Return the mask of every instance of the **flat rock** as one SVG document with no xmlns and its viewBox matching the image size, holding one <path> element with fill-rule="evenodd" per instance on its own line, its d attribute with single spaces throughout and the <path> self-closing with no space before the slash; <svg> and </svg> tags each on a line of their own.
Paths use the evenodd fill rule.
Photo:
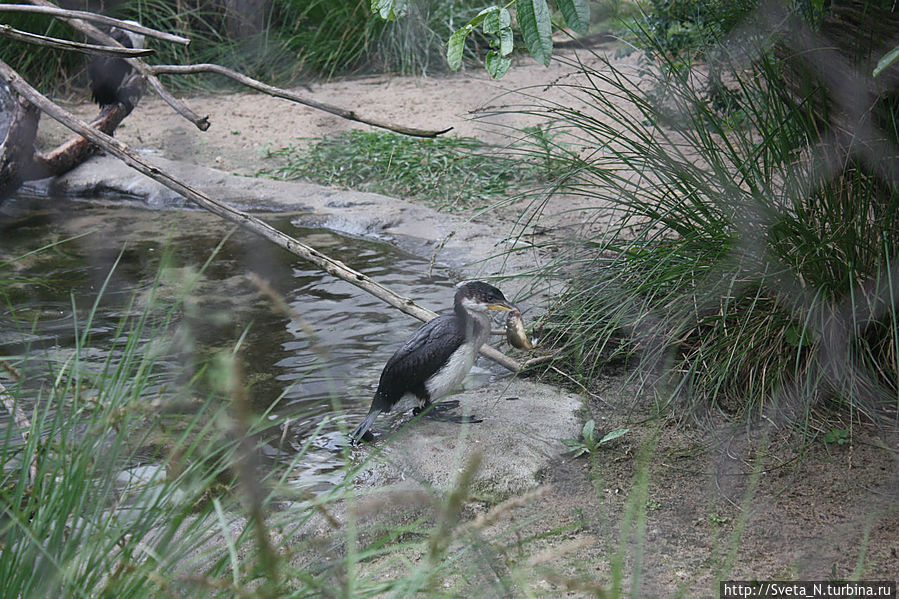
<svg viewBox="0 0 899 599">
<path fill-rule="evenodd" d="M 467 425 L 443 422 L 422 418 L 405 422 L 393 435 L 394 439 L 375 455 L 370 469 L 359 474 L 364 485 L 383 484 L 399 480 L 416 481 L 424 487 L 447 491 L 453 488 L 459 473 L 478 453 L 481 463 L 472 483 L 473 496 L 490 501 L 501 501 L 539 485 L 543 474 L 567 451 L 561 439 L 578 437 L 581 426 L 582 398 L 558 388 L 521 379 L 508 378 L 451 397 L 460 401 L 462 413 L 475 415 L 484 422 Z M 377 448 L 382 441 L 376 441 L 373 445 L 359 450 L 359 459 Z"/>
</svg>

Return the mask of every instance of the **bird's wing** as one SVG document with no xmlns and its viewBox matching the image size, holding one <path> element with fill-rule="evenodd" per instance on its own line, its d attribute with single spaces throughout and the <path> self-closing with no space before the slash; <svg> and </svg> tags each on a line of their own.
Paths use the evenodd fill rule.
<svg viewBox="0 0 899 599">
<path fill-rule="evenodd" d="M 464 332 L 458 324 L 454 315 L 445 315 L 434 319 L 422 326 L 388 361 L 382 373 L 379 389 L 388 395 L 394 401 L 407 391 L 418 387 L 445 364 L 453 352 L 465 342 Z"/>
</svg>

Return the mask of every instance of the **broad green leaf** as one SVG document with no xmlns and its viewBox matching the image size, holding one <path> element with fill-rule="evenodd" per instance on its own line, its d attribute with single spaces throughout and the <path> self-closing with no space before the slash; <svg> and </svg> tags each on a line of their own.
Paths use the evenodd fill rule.
<svg viewBox="0 0 899 599">
<path fill-rule="evenodd" d="M 514 48 L 513 33 L 512 29 L 509 27 L 505 27 L 500 30 L 500 39 L 499 54 L 505 57 L 512 53 Z"/>
<path fill-rule="evenodd" d="M 481 24 L 487 17 L 499 9 L 495 5 L 483 9 L 474 17 L 467 23 L 468 25 L 477 26 Z"/>
<path fill-rule="evenodd" d="M 486 58 L 485 65 L 488 72 L 493 79 L 498 79 L 504 76 L 511 66 L 511 59 L 503 56 L 492 50 L 487 53 Z"/>
<path fill-rule="evenodd" d="M 618 438 L 626 434 L 630 430 L 627 428 L 623 428 L 621 429 L 617 429 L 606 434 L 599 442 L 600 445 Z"/>
<path fill-rule="evenodd" d="M 557 5 L 564 18 L 566 23 L 571 29 L 580 34 L 586 34 L 589 24 L 589 13 L 590 11 L 589 0 L 556 0 Z"/>
<path fill-rule="evenodd" d="M 501 23 L 501 19 L 500 15 L 501 11 L 499 7 L 494 6 L 490 8 L 488 13 L 484 15 L 482 28 L 484 33 L 488 35 L 491 34 L 498 33 L 502 26 Z"/>
<path fill-rule="evenodd" d="M 790 324 L 784 331 L 784 340 L 790 345 L 794 347 L 799 347 L 803 341 L 802 328 L 796 324 Z"/>
<path fill-rule="evenodd" d="M 546 0 L 516 0 L 517 19 L 528 51 L 538 61 L 548 66 L 551 58 L 552 50 L 552 31 L 550 13 Z"/>
<path fill-rule="evenodd" d="M 594 431 L 595 427 L 595 422 L 592 418 L 585 423 L 583 427 L 582 434 L 584 440 L 592 444 Z"/>
<path fill-rule="evenodd" d="M 493 34 L 497 33 L 504 28 L 508 28 L 511 24 L 511 13 L 505 8 L 501 8 L 494 6 L 481 12 L 471 23 L 476 25 L 475 20 L 483 15 L 483 30 L 485 34 Z"/>
<path fill-rule="evenodd" d="M 447 58 L 448 64 L 451 70 L 458 70 L 461 66 L 465 41 L 467 36 L 472 31 L 473 26 L 469 23 L 453 33 L 447 43 Z"/>
<path fill-rule="evenodd" d="M 888 68 L 899 59 L 899 46 L 897 46 L 880 59 L 873 72 L 874 77 L 878 76 L 880 72 Z"/>
</svg>

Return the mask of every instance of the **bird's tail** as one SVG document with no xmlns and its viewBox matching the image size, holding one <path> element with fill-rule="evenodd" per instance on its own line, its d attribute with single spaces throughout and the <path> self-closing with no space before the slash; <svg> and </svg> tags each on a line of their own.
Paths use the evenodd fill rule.
<svg viewBox="0 0 899 599">
<path fill-rule="evenodd" d="M 356 428 L 350 435 L 352 441 L 354 445 L 361 441 L 362 438 L 372 425 L 381 412 L 382 411 L 376 409 L 369 412 L 362 422 Z"/>
</svg>

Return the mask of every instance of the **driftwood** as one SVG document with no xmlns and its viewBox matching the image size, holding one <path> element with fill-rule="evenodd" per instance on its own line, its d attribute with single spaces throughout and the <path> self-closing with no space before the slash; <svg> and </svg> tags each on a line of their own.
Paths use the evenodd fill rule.
<svg viewBox="0 0 899 599">
<path fill-rule="evenodd" d="M 424 321 L 429 321 L 438 315 L 432 311 L 421 307 L 411 299 L 400 295 L 359 272 L 272 227 L 258 218 L 212 198 L 192 188 L 163 170 L 148 163 L 125 144 L 106 134 L 96 130 L 46 98 L 32 87 L 4 62 L 0 60 L 0 76 L 19 94 L 35 105 L 43 112 L 123 161 L 131 167 L 178 193 L 197 205 L 264 238 L 326 271 L 368 292 L 403 312 Z M 483 346 L 481 353 L 514 372 L 521 370 L 522 365 L 490 346 Z"/>
<path fill-rule="evenodd" d="M 38 153 L 33 149 L 40 113 L 39 109 L 22 96 L 10 102 L 11 110 L 9 131 L 0 144 L 0 201 L 9 196 L 25 181 L 61 175 L 67 172 L 101 149 L 83 136 L 78 136 L 46 153 Z M 105 106 L 90 126 L 104 133 L 111 135 L 122 121 L 131 113 L 141 97 L 145 88 L 145 82 L 139 75 L 133 74 L 119 89 L 119 102 Z"/>
</svg>

